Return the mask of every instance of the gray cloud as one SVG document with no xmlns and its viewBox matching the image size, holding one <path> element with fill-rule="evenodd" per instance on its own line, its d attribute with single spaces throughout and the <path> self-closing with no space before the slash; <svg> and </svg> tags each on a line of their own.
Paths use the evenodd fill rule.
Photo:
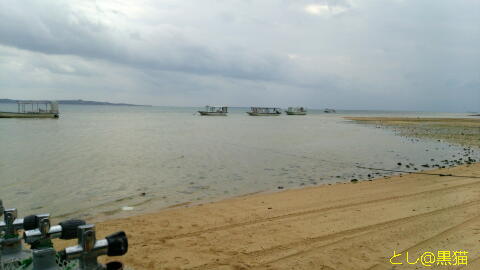
<svg viewBox="0 0 480 270">
<path fill-rule="evenodd" d="M 480 3 L 466 0 L 453 1 L 371 0 L 308 1 L 304 0 L 226 1 L 126 1 L 116 0 L 92 1 L 20 1 L 6 0 L 0 2 L 0 92 L 10 98 L 85 98 L 169 105 L 199 105 L 210 102 L 237 105 L 274 103 L 280 105 L 305 104 L 311 107 L 340 107 L 356 109 L 390 109 L 471 111 L 480 110 L 479 82 L 480 58 L 480 25 L 476 10 L 480 10 Z"/>
<path fill-rule="evenodd" d="M 208 44 L 200 44 L 188 38 L 183 32 L 175 28 L 168 29 L 170 33 L 164 36 L 156 37 L 155 31 L 149 39 L 141 39 L 141 32 L 132 32 L 119 30 L 112 26 L 108 26 L 101 22 L 93 22 L 83 14 L 74 10 L 70 7 L 56 2 L 45 4 L 45 1 L 28 1 L 20 3 L 13 1 L 0 3 L 0 16 L 5 22 L 0 25 L 0 42 L 5 45 L 27 50 L 54 55 L 72 55 L 94 59 L 99 59 L 140 68 L 184 72 L 207 75 L 212 74 L 235 78 L 269 80 L 281 78 L 282 67 L 288 66 L 288 57 L 271 54 L 256 54 L 239 47 L 210 48 Z"/>
</svg>

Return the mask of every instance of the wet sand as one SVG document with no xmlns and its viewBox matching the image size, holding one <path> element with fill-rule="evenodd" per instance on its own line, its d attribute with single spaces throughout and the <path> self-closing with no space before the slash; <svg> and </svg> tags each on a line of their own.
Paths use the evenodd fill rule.
<svg viewBox="0 0 480 270">
<path fill-rule="evenodd" d="M 347 184 L 327 185 L 268 194 L 256 194 L 193 207 L 169 209 L 156 213 L 109 221 L 98 224 L 99 236 L 119 230 L 125 230 L 129 236 L 130 250 L 121 260 L 135 269 L 381 269 L 393 269 L 388 260 L 394 251 L 419 256 L 426 251 L 436 252 L 440 250 L 466 250 L 470 252 L 468 269 L 479 269 L 480 229 L 480 163 L 452 168 L 429 171 L 433 173 L 451 174 L 455 176 L 422 175 L 413 174 Z M 458 269 L 442 265 L 441 269 Z M 412 266 L 398 269 L 416 269 Z"/>
<path fill-rule="evenodd" d="M 436 253 L 440 250 L 464 250 L 469 252 L 469 264 L 463 269 L 480 269 L 480 162 L 450 168 L 431 170 L 422 174 L 410 174 L 342 184 L 327 185 L 290 190 L 273 193 L 249 195 L 201 205 L 172 208 L 155 213 L 105 221 L 97 224 L 99 237 L 120 230 L 126 230 L 130 241 L 129 253 L 120 259 L 135 269 L 387 269 L 423 269 L 421 263 L 414 265 L 403 265 L 393 268 L 389 261 L 394 251 L 404 254 L 408 251 L 411 257 L 418 257 L 425 251 Z M 453 266 L 438 266 L 437 269 L 461 269 Z"/>
<path fill-rule="evenodd" d="M 396 129 L 400 135 L 424 138 L 429 138 L 442 140 L 463 145 L 480 147 L 480 119 L 476 118 L 418 118 L 400 117 L 396 118 L 388 117 L 345 117 L 346 119 L 355 121 L 360 123 L 377 125 L 378 126 Z"/>
</svg>

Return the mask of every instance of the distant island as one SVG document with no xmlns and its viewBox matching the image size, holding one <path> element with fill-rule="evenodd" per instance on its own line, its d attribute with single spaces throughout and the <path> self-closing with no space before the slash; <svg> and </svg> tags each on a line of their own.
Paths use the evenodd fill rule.
<svg viewBox="0 0 480 270">
<path fill-rule="evenodd" d="M 99 105 L 118 106 L 152 106 L 150 105 L 139 105 L 124 103 L 112 103 L 108 102 L 90 101 L 79 99 L 77 100 L 58 100 L 56 101 L 60 104 L 79 105 Z M 18 100 L 6 99 L 0 99 L 0 103 L 16 103 L 17 101 Z"/>
</svg>

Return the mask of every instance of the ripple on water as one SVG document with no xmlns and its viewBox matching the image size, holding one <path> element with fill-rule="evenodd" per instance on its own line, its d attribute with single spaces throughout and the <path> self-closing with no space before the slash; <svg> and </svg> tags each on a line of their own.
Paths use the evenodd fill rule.
<svg viewBox="0 0 480 270">
<path fill-rule="evenodd" d="M 223 119 L 201 118 L 182 111 L 162 112 L 155 108 L 106 108 L 83 106 L 70 107 L 65 105 L 61 118 L 56 121 L 0 121 L 0 178 L 1 184 L 0 197 L 7 207 L 17 207 L 21 216 L 38 212 L 51 212 L 54 216 L 74 217 L 91 215 L 96 213 L 115 214 L 124 206 L 133 207 L 137 210 L 153 207 L 159 208 L 191 201 L 220 198 L 268 190 L 276 190 L 278 186 L 291 187 L 366 178 L 370 175 L 376 177 L 390 173 L 358 168 L 354 166 L 416 171 L 423 168 L 421 164 L 451 166 L 456 162 L 441 163 L 440 160 L 456 160 L 466 154 L 464 149 L 441 141 L 400 137 L 387 130 L 349 124 L 339 117 L 318 114 L 300 118 L 280 117 L 276 119 L 259 118 L 254 120 L 244 114 L 233 114 Z M 470 156 L 479 160 L 479 150 L 474 150 Z M 141 196 L 140 192 L 145 192 L 148 196 Z"/>
</svg>

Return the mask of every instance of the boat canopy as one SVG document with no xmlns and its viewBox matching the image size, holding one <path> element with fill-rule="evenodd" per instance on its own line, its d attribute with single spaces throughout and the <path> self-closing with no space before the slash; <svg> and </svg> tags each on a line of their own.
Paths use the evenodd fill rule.
<svg viewBox="0 0 480 270">
<path fill-rule="evenodd" d="M 287 111 L 290 112 L 306 112 L 306 109 L 303 107 L 288 107 Z"/>
<path fill-rule="evenodd" d="M 278 113 L 282 110 L 280 108 L 270 107 L 251 107 L 251 112 L 260 113 Z"/>
<path fill-rule="evenodd" d="M 227 113 L 228 111 L 228 107 L 226 106 L 205 106 L 206 112 L 212 112 Z"/>
<path fill-rule="evenodd" d="M 20 113 L 49 113 L 58 114 L 59 112 L 58 106 L 58 102 L 54 101 L 32 100 L 24 100 L 22 101 L 17 101 L 18 111 Z"/>
</svg>

